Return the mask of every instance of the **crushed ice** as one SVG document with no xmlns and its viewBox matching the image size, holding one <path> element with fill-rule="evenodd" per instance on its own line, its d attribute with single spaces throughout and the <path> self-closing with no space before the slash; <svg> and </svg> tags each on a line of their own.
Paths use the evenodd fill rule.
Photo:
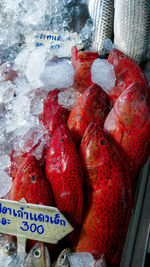
<svg viewBox="0 0 150 267">
<path fill-rule="evenodd" d="M 92 81 L 102 87 L 105 92 L 108 94 L 115 85 L 116 77 L 113 65 L 110 64 L 107 60 L 98 58 L 93 63 L 91 69 L 91 77 Z"/>
<path fill-rule="evenodd" d="M 77 102 L 78 98 L 82 95 L 79 92 L 72 87 L 68 88 L 63 91 L 58 93 L 58 103 L 65 108 L 69 110 L 70 110 L 74 107 Z"/>
<path fill-rule="evenodd" d="M 51 61 L 47 63 L 43 71 L 40 76 L 40 78 L 43 84 L 50 90 L 52 90 L 56 88 L 58 89 L 65 88 L 73 85 L 74 70 L 71 61 L 67 59 L 63 59 L 62 61 L 61 59 L 56 61 Z"/>
<path fill-rule="evenodd" d="M 0 266 L 3 267 L 17 267 L 15 266 L 20 267 L 24 267 L 24 261 L 21 257 L 17 256 L 15 253 L 11 256 L 5 256 L 5 255 L 1 257 L 0 258 Z"/>
<path fill-rule="evenodd" d="M 71 253 L 68 257 L 69 262 L 70 266 L 71 267 L 77 267 L 75 266 L 82 267 L 106 267 L 106 263 L 104 258 L 103 255 L 101 256 L 99 260 L 95 261 L 92 255 L 93 254 L 91 254 L 87 252 L 79 252 L 74 253 Z"/>
<path fill-rule="evenodd" d="M 106 38 L 103 43 L 103 47 L 105 51 L 106 50 L 107 53 L 110 53 L 113 48 L 115 48 L 115 46 L 112 42 L 111 39 L 107 38 Z"/>
<path fill-rule="evenodd" d="M 0 192 L 0 197 L 4 197 L 10 190 L 12 185 L 12 180 L 5 171 L 1 170 L 0 171 L 0 183 L 1 187 Z M 1 162 L 1 166 L 2 165 L 3 165 L 3 162 Z M 0 165 L 0 169 L 1 167 Z"/>
</svg>

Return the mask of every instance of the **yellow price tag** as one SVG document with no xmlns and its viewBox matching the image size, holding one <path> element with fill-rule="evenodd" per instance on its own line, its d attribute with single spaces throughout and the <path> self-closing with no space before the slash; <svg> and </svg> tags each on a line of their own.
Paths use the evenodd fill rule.
<svg viewBox="0 0 150 267">
<path fill-rule="evenodd" d="M 15 235 L 22 238 L 36 240 L 49 243 L 55 244 L 64 237 L 68 234 L 73 231 L 73 228 L 67 220 L 63 215 L 57 208 L 40 205 L 31 204 L 27 203 L 22 203 L 14 201 L 0 199 L 0 233 L 10 234 L 11 235 Z"/>
</svg>

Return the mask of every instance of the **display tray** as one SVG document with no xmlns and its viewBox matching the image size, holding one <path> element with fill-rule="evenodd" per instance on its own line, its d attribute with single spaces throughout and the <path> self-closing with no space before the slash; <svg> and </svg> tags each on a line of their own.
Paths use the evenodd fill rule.
<svg viewBox="0 0 150 267">
<path fill-rule="evenodd" d="M 127 235 L 121 261 L 120 267 L 146 267 L 150 266 L 150 156 L 149 159 L 142 170 L 140 174 L 139 180 L 135 196 L 135 206 L 132 213 L 129 226 Z"/>
</svg>

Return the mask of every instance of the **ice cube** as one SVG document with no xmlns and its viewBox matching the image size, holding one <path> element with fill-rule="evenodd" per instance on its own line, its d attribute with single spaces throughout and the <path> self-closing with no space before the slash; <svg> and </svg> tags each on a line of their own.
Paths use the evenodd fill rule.
<svg viewBox="0 0 150 267">
<path fill-rule="evenodd" d="M 43 111 L 43 102 L 46 97 L 47 93 L 47 91 L 43 88 L 38 88 L 38 89 L 30 91 L 28 95 L 31 104 L 30 105 L 30 111 L 32 115 L 37 116 Z"/>
<path fill-rule="evenodd" d="M 19 95 L 14 99 L 13 104 L 13 111 L 14 115 L 16 114 L 17 119 L 21 118 L 25 119 L 29 114 L 30 110 L 30 103 L 29 98 L 25 95 L 19 94 L 21 95 Z"/>
<path fill-rule="evenodd" d="M 3 252 L 3 255 L 1 255 L 0 260 L 0 266 L 3 267 L 17 267 L 15 266 L 20 267 L 24 267 L 24 259 L 18 256 L 20 255 L 16 255 L 16 253 L 14 253 L 14 254 L 10 256 L 6 256 Z"/>
<path fill-rule="evenodd" d="M 24 76 L 20 76 L 16 78 L 15 82 L 16 88 L 15 86 L 16 96 L 20 94 L 22 95 L 26 95 L 30 92 L 31 88 L 31 85 L 30 84 Z"/>
<path fill-rule="evenodd" d="M 93 23 L 91 19 L 87 19 L 87 20 L 84 26 L 81 30 L 79 35 L 86 49 L 88 49 L 90 46 L 93 34 L 93 29 L 94 31 L 93 24 Z"/>
<path fill-rule="evenodd" d="M 15 89 L 12 87 L 9 88 L 4 92 L 3 97 L 3 102 L 6 104 L 12 101 L 16 95 Z"/>
<path fill-rule="evenodd" d="M 3 255 L 1 255 L 0 262 L 0 266 L 2 267 L 6 267 L 11 266 L 12 262 L 12 258 L 10 256 L 6 256 L 2 251 Z"/>
<path fill-rule="evenodd" d="M 23 133 L 18 135 L 16 130 L 16 135 L 14 143 L 14 148 L 18 154 L 19 155 L 21 151 L 28 152 L 32 152 L 32 156 L 33 154 L 38 160 L 41 159 L 44 147 L 45 147 L 45 143 L 47 142 L 47 139 L 45 139 L 45 133 L 46 133 L 45 129 L 43 125 L 36 125 L 31 124 L 29 127 L 24 129 L 25 130 L 21 132 Z M 18 131 L 19 133 L 19 128 Z"/>
<path fill-rule="evenodd" d="M 82 267 L 106 267 L 106 262 L 104 258 L 104 255 L 100 255 L 102 256 L 97 260 L 94 260 L 93 256 L 91 256 L 93 255 L 87 252 L 81 252 L 79 253 L 75 252 L 77 253 L 72 253 L 68 255 L 68 259 L 70 264 L 70 267 L 77 267 L 75 266 Z"/>
<path fill-rule="evenodd" d="M 10 157 L 8 155 L 4 154 L 5 155 L 1 155 L 0 158 L 0 170 L 5 170 L 5 169 L 10 167 L 11 163 L 10 161 Z"/>
<path fill-rule="evenodd" d="M 103 47 L 109 54 L 114 47 L 115 49 L 115 45 L 112 43 L 111 39 L 107 38 L 106 38 L 103 43 Z"/>
<path fill-rule="evenodd" d="M 95 262 L 93 258 L 92 254 L 84 252 L 80 252 L 82 253 L 73 253 L 69 255 L 69 259 L 70 267 L 94 267 L 94 262 Z"/>
<path fill-rule="evenodd" d="M 32 52 L 29 56 L 29 57 L 26 70 L 26 76 L 32 87 L 35 88 L 41 87 L 44 84 L 39 80 L 40 76 L 44 69 L 45 63 L 46 53 L 47 49 L 44 45 L 44 47 L 41 47 L 37 48 L 34 50 Z"/>
<path fill-rule="evenodd" d="M 0 185 L 1 183 L 0 190 L 0 197 L 2 197 L 6 195 L 10 190 L 12 185 L 12 181 L 11 177 L 9 177 L 7 173 L 2 170 L 0 170 Z"/>
<path fill-rule="evenodd" d="M 68 88 L 61 92 L 59 92 L 58 97 L 58 103 L 65 108 L 69 110 L 71 110 L 77 102 L 78 99 L 81 95 L 78 91 L 71 87 Z"/>
<path fill-rule="evenodd" d="M 70 60 L 64 59 L 62 60 L 57 61 L 59 62 L 52 62 L 54 61 L 49 62 L 49 63 L 42 72 L 40 77 L 42 82 L 48 89 L 52 90 L 56 88 L 61 89 L 61 88 L 65 88 L 71 86 L 72 86 L 74 73 L 73 67 Z"/>
<path fill-rule="evenodd" d="M 8 81 L 4 83 L 0 83 L 0 102 L 7 103 L 13 100 L 15 91 L 16 89 L 16 87 L 12 82 Z"/>
<path fill-rule="evenodd" d="M 107 60 L 103 59 L 96 59 L 93 63 L 91 69 L 91 78 L 93 83 L 97 84 L 102 87 L 105 92 L 108 93 L 115 85 L 116 77 L 113 65 L 110 64 Z"/>
<path fill-rule="evenodd" d="M 26 69 L 28 62 L 30 53 L 32 52 L 26 48 L 26 49 L 21 50 L 20 52 L 17 56 L 14 61 L 14 69 L 17 70 L 24 72 Z"/>
</svg>

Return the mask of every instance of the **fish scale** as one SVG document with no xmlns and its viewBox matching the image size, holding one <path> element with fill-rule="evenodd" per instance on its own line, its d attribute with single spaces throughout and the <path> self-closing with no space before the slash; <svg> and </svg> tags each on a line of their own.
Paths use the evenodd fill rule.
<svg viewBox="0 0 150 267">
<path fill-rule="evenodd" d="M 117 49 L 118 49 L 128 56 L 132 59 L 139 64 L 145 61 L 148 48 L 149 41 L 150 27 L 150 9 L 149 0 L 115 0 L 115 4 L 114 27 L 114 43 Z"/>
<path fill-rule="evenodd" d="M 99 55 L 104 55 L 103 44 L 103 43 L 106 38 L 110 38 L 111 40 L 113 30 L 113 26 L 114 6 L 114 0 L 89 0 L 89 12 L 91 17 L 93 21 L 93 25 L 94 29 L 92 45 L 91 46 L 93 51 L 97 51 L 101 54 Z"/>
</svg>

